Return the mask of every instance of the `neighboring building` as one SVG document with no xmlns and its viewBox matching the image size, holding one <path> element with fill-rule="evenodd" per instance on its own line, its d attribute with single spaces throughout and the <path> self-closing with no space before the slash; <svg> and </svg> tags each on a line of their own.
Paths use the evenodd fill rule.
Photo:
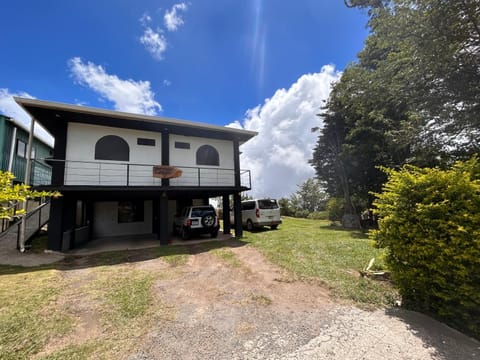
<svg viewBox="0 0 480 360">
<path fill-rule="evenodd" d="M 162 244 L 168 244 L 175 213 L 185 206 L 195 204 L 206 204 L 211 197 L 223 197 L 223 208 L 230 208 L 229 197 L 233 195 L 236 218 L 241 218 L 240 192 L 251 189 L 249 170 L 240 170 L 239 155 L 239 146 L 254 136 L 255 132 L 172 119 L 126 113 L 15 97 L 16 102 L 20 105 L 38 122 L 54 136 L 55 142 L 52 159 L 48 162 L 52 165 L 52 184 L 38 187 L 45 190 L 59 190 L 64 196 L 52 200 L 49 226 L 48 247 L 53 250 L 68 250 L 94 238 L 113 236 L 145 234 L 155 234 Z M 174 172 L 173 178 L 160 178 L 153 176 L 155 170 Z M 230 233 L 229 212 L 224 211 L 224 232 Z M 241 221 L 235 224 L 235 235 L 242 236 Z"/>
<path fill-rule="evenodd" d="M 12 118 L 0 114 L 0 148 L 1 152 L 0 165 L 2 171 L 9 171 L 13 173 L 15 177 L 14 182 L 19 183 L 23 183 L 25 179 L 27 148 L 29 137 L 29 130 L 21 123 Z M 52 156 L 53 148 L 48 144 L 36 136 L 33 140 L 32 155 L 31 153 L 32 160 L 31 185 L 50 184 L 52 171 L 50 166 L 44 160 Z"/>
</svg>

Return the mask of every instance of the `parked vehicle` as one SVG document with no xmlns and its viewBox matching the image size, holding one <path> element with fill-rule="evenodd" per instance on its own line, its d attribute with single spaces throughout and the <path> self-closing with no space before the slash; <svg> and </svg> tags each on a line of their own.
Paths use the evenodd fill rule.
<svg viewBox="0 0 480 360">
<path fill-rule="evenodd" d="M 257 199 L 253 200 L 243 201 L 241 205 L 242 215 L 242 224 L 247 230 L 251 231 L 255 228 L 259 228 L 265 226 L 269 226 L 273 230 L 277 229 L 278 225 L 282 223 L 280 215 L 280 207 L 275 199 Z M 232 211 L 231 222 L 234 222 Z"/>
<path fill-rule="evenodd" d="M 175 234 L 180 234 L 183 240 L 188 240 L 192 235 L 203 234 L 210 234 L 212 238 L 217 237 L 219 228 L 218 218 L 215 211 L 214 207 L 210 205 L 204 206 L 189 206 L 184 208 L 180 214 L 174 218 L 173 230 Z"/>
</svg>

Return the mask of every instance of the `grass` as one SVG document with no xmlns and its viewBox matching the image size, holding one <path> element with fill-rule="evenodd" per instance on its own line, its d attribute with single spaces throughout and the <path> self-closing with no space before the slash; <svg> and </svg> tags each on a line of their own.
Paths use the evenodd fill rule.
<svg viewBox="0 0 480 360">
<path fill-rule="evenodd" d="M 103 253 L 80 258 L 68 257 L 62 263 L 28 269 L 14 266 L 0 266 L 0 359 L 24 359 L 35 358 L 48 360 L 63 359 L 120 358 L 141 341 L 153 322 L 173 320 L 176 308 L 162 302 L 155 294 L 155 281 L 179 276 L 183 270 L 179 267 L 185 264 L 193 250 L 190 246 L 168 246 L 145 250 Z M 329 287 L 333 295 L 367 306 L 391 305 L 398 296 L 391 284 L 360 277 L 358 271 L 364 268 L 372 257 L 376 258 L 376 267 L 383 267 L 381 250 L 373 248 L 365 233 L 348 231 L 330 226 L 328 222 L 319 220 L 284 218 L 278 230 L 268 230 L 244 233 L 243 241 L 259 249 L 271 261 L 286 269 L 296 278 L 319 281 Z M 100 330 L 95 338 L 88 338 L 79 343 L 69 340 L 51 348 L 52 339 L 75 339 L 75 330 L 80 321 L 70 306 L 73 300 L 89 308 L 92 313 L 97 314 Z M 230 266 L 242 270 L 247 269 L 225 242 L 213 241 L 196 245 L 203 251 L 208 251 Z M 134 267 L 131 263 L 159 258 L 171 266 L 145 269 Z M 263 306 L 270 306 L 271 299 L 261 294 L 252 294 L 247 301 Z M 75 272 L 69 273 L 77 265 L 77 270 L 86 271 L 88 275 L 75 278 Z M 46 241 L 42 238 L 39 245 Z"/>
<path fill-rule="evenodd" d="M 331 227 L 327 221 L 291 218 L 285 217 L 281 226 L 276 231 L 266 230 L 254 232 L 244 232 L 243 240 L 250 243 L 261 251 L 271 261 L 285 268 L 299 278 L 319 280 L 330 288 L 333 294 L 339 298 L 352 300 L 360 304 L 377 306 L 390 305 L 398 298 L 398 294 L 390 283 L 359 277 L 359 271 L 367 265 L 371 258 L 376 258 L 376 268 L 382 268 L 383 250 L 374 248 L 365 233 L 357 231 L 347 231 L 337 227 Z"/>
<path fill-rule="evenodd" d="M 62 336 L 71 330 L 74 322 L 72 317 L 57 308 L 56 301 L 62 292 L 63 282 L 57 270 L 42 270 L 36 272 L 32 275 L 28 274 L 14 274 L 2 275 L 0 283 L 0 359 L 26 359 L 40 351 L 53 337 Z"/>
</svg>

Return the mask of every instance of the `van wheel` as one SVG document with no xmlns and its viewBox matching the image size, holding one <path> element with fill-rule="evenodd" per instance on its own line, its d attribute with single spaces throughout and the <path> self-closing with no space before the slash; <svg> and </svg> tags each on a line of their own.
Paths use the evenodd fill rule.
<svg viewBox="0 0 480 360">
<path fill-rule="evenodd" d="M 247 230 L 249 231 L 253 231 L 254 228 L 253 223 L 250 219 L 248 220 L 247 221 Z"/>
<path fill-rule="evenodd" d="M 276 230 L 278 227 L 278 225 L 271 225 L 271 229 L 274 230 Z"/>
</svg>

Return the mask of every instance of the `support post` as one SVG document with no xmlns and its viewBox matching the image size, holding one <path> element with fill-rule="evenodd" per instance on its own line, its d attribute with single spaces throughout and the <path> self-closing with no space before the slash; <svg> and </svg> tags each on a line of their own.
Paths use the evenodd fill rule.
<svg viewBox="0 0 480 360">
<path fill-rule="evenodd" d="M 35 120 L 32 116 L 31 120 L 29 137 L 27 149 L 26 160 L 26 166 L 25 173 L 24 184 L 30 185 L 31 171 L 31 154 L 33 145 L 34 129 Z M 19 249 L 21 253 L 25 252 L 26 230 L 26 215 L 27 211 L 28 199 L 23 202 L 23 211 L 22 220 L 20 228 Z"/>
<path fill-rule="evenodd" d="M 235 236 L 240 239 L 243 235 L 242 219 L 241 206 L 241 197 L 240 193 L 235 193 L 233 197 L 234 197 L 234 209 L 235 229 Z"/>
<path fill-rule="evenodd" d="M 168 221 L 168 197 L 165 191 L 161 193 L 159 204 L 159 225 L 158 232 L 157 236 L 160 241 L 160 245 L 168 245 L 169 241 L 170 231 Z"/>
<path fill-rule="evenodd" d="M 229 196 L 230 195 L 226 194 L 222 197 L 223 218 L 223 233 L 226 234 L 230 234 L 231 227 L 230 220 L 230 205 Z"/>
<path fill-rule="evenodd" d="M 170 158 L 169 149 L 170 151 L 169 142 L 169 134 L 168 129 L 164 129 L 161 134 L 161 155 L 162 165 L 170 165 Z M 169 179 L 162 179 L 162 187 L 167 187 L 171 184 Z"/>
<path fill-rule="evenodd" d="M 62 251 L 63 227 L 63 207 L 64 197 L 51 198 L 49 219 L 48 240 L 47 247 L 49 250 Z"/>
</svg>

